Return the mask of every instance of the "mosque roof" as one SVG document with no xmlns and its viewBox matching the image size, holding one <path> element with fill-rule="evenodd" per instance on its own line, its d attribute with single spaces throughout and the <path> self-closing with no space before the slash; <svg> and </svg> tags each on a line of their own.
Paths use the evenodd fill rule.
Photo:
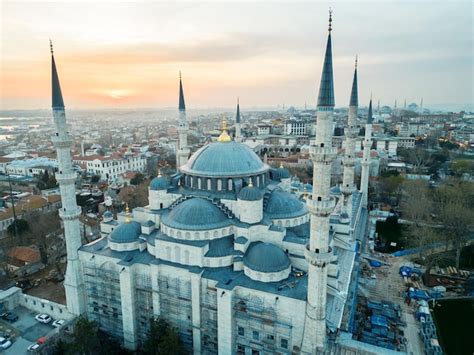
<svg viewBox="0 0 474 355">
<path fill-rule="evenodd" d="M 166 177 L 162 176 L 159 175 L 152 180 L 149 187 L 152 190 L 163 190 L 167 189 L 170 185 L 168 180 Z"/>
<path fill-rule="evenodd" d="M 248 250 L 245 254 L 243 261 L 245 266 L 255 271 L 262 272 L 279 272 L 287 269 L 291 264 L 288 257 L 282 249 L 273 244 L 262 242 L 254 242 L 249 246 Z"/>
<path fill-rule="evenodd" d="M 264 164 L 254 151 L 245 145 L 234 141 L 230 142 L 217 142 L 206 145 L 193 154 L 186 165 L 180 167 L 181 172 L 193 175 L 214 177 L 217 176 L 229 177 L 255 175 L 265 172 L 270 168 Z"/>
<path fill-rule="evenodd" d="M 231 220 L 216 206 L 206 199 L 195 197 L 183 201 L 162 217 L 162 222 L 168 227 L 187 230 L 203 230 L 221 228 L 229 225 Z"/>
<path fill-rule="evenodd" d="M 136 241 L 141 234 L 141 224 L 135 221 L 131 221 L 124 223 L 120 224 L 110 235 L 110 241 L 118 243 L 127 243 Z"/>
<path fill-rule="evenodd" d="M 111 211 L 108 210 L 104 212 L 103 215 L 104 218 L 109 218 L 113 217 L 113 215 Z"/>
<path fill-rule="evenodd" d="M 262 193 L 259 188 L 252 186 L 247 186 L 242 189 L 238 195 L 238 199 L 248 201 L 256 201 L 262 199 Z"/>
<path fill-rule="evenodd" d="M 270 195 L 269 199 L 265 208 L 265 212 L 273 218 L 290 218 L 297 217 L 303 215 L 307 213 L 307 209 L 305 204 L 294 195 L 288 192 L 284 191 L 280 189 L 275 189 Z"/>
</svg>

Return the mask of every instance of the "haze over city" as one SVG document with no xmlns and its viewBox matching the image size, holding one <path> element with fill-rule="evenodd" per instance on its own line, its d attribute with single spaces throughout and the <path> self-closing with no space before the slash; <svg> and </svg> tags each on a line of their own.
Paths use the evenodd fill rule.
<svg viewBox="0 0 474 355">
<path fill-rule="evenodd" d="M 368 1 L 353 3 L 332 2 L 284 3 L 142 3 L 78 2 L 1 2 L 1 28 L 0 109 L 32 109 L 49 107 L 50 84 L 49 39 L 53 39 L 66 105 L 70 108 L 83 109 L 110 108 L 175 107 L 178 72 L 182 70 L 189 108 L 234 107 L 238 95 L 244 107 L 308 106 L 315 107 L 323 57 L 328 6 L 334 9 L 334 30 L 338 39 L 333 48 L 334 57 L 336 106 L 347 106 L 355 55 L 359 55 L 360 97 L 361 105 L 367 105 L 371 93 L 385 105 L 393 106 L 395 99 L 419 103 L 422 96 L 426 107 L 472 109 L 473 95 L 473 27 L 472 2 L 379 2 Z"/>
</svg>

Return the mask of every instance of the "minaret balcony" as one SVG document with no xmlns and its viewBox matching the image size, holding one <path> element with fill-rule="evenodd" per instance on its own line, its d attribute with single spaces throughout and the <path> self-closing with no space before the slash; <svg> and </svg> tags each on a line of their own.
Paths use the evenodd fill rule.
<svg viewBox="0 0 474 355">
<path fill-rule="evenodd" d="M 372 145 L 372 142 L 369 140 L 364 140 L 363 143 L 364 150 L 365 148 L 370 149 Z"/>
<path fill-rule="evenodd" d="M 344 167 L 354 167 L 355 163 L 355 159 L 353 157 L 349 157 L 345 156 L 343 159 L 343 163 Z"/>
<path fill-rule="evenodd" d="M 336 201 L 334 197 L 329 197 L 329 199 L 313 200 L 315 199 L 309 198 L 307 200 L 307 207 L 311 214 L 319 216 L 329 216 L 333 211 L 335 207 L 336 203 Z"/>
<path fill-rule="evenodd" d="M 332 248 L 330 247 L 329 247 L 327 252 L 323 252 L 323 251 L 317 249 L 313 251 L 314 250 L 310 250 L 310 248 L 309 244 L 307 244 L 305 250 L 304 255 L 305 253 L 305 258 L 308 262 L 309 263 L 315 266 L 320 268 L 324 268 L 330 264 L 334 259 L 335 261 L 335 257 L 332 252 Z"/>
<path fill-rule="evenodd" d="M 59 216 L 64 220 L 74 220 L 79 218 L 82 212 L 80 207 L 76 206 L 74 208 L 68 209 L 64 207 L 59 210 Z"/>
<path fill-rule="evenodd" d="M 73 146 L 74 142 L 74 140 L 72 136 L 68 134 L 67 135 L 59 136 L 53 136 L 52 135 L 51 140 L 55 148 L 59 149 L 62 148 L 70 148 Z"/>
<path fill-rule="evenodd" d="M 57 181 L 60 185 L 62 184 L 73 183 L 75 182 L 77 178 L 77 174 L 75 173 L 57 173 L 55 176 Z"/>
<path fill-rule="evenodd" d="M 325 147 L 315 146 L 311 146 L 309 150 L 310 151 L 311 159 L 314 162 L 318 162 L 331 163 L 335 158 L 337 153 L 337 149 L 336 148 L 331 146 Z"/>
<path fill-rule="evenodd" d="M 341 186 L 341 192 L 346 196 L 350 195 L 355 191 L 355 187 L 350 185 L 351 186 Z"/>
</svg>

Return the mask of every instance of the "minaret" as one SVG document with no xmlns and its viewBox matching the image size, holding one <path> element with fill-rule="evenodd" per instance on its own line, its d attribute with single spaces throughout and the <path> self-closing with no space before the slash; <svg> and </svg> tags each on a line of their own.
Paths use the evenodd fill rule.
<svg viewBox="0 0 474 355">
<path fill-rule="evenodd" d="M 380 99 L 378 99 L 377 110 L 377 115 L 381 116 L 380 115 Z"/>
<path fill-rule="evenodd" d="M 368 116 L 365 131 L 365 137 L 363 143 L 363 156 L 361 164 L 362 165 L 361 180 L 360 190 L 362 194 L 362 206 L 367 208 L 368 202 L 368 186 L 369 180 L 370 158 L 370 152 L 372 144 L 371 135 L 373 118 L 372 117 L 372 97 L 369 104 Z"/>
<path fill-rule="evenodd" d="M 189 127 L 186 118 L 186 112 L 184 95 L 181 76 L 181 71 L 179 74 L 179 113 L 178 132 L 179 138 L 176 157 L 177 171 L 178 168 L 187 163 L 190 151 L 188 147 L 187 140 L 187 136 Z"/>
<path fill-rule="evenodd" d="M 308 263 L 308 283 L 304 333 L 302 347 L 302 353 L 315 354 L 325 347 L 326 339 L 326 313 L 327 291 L 327 278 L 328 266 L 333 258 L 332 251 L 329 245 L 329 217 L 335 206 L 335 199 L 330 194 L 331 164 L 336 155 L 336 150 L 332 145 L 333 126 L 334 94 L 331 39 L 332 23 L 331 10 L 329 20 L 329 32 L 323 69 L 321 78 L 317 109 L 317 121 L 315 145 L 310 147 L 310 153 L 313 164 L 313 190 L 312 195 L 306 202 L 311 215 L 310 240 L 305 250 L 305 258 Z"/>
<path fill-rule="evenodd" d="M 396 111 L 397 109 L 397 98 L 396 100 L 395 98 L 394 107 L 393 111 Z"/>
<path fill-rule="evenodd" d="M 86 311 L 83 277 L 78 255 L 78 250 L 81 246 L 81 237 L 79 219 L 82 210 L 76 204 L 75 186 L 76 174 L 73 169 L 71 154 L 71 148 L 74 142 L 73 138 L 67 130 L 65 111 L 60 85 L 55 63 L 52 44 L 50 43 L 52 59 L 52 107 L 56 133 L 51 139 L 54 146 L 56 148 L 59 170 L 55 175 L 60 187 L 62 207 L 59 211 L 59 215 L 63 220 L 67 254 L 67 266 L 64 284 L 68 311 L 76 315 L 80 315 Z"/>
<path fill-rule="evenodd" d="M 406 98 L 405 97 L 404 104 L 404 110 L 406 110 L 407 106 Z"/>
<path fill-rule="evenodd" d="M 423 113 L 423 98 L 421 98 L 420 107 L 420 113 Z"/>
<path fill-rule="evenodd" d="M 235 141 L 240 142 L 242 141 L 241 130 L 241 118 L 240 113 L 239 98 L 237 98 L 237 107 L 235 123 L 235 130 L 236 128 L 235 135 Z"/>
<path fill-rule="evenodd" d="M 357 122 L 358 100 L 357 66 L 357 58 L 356 56 L 354 73 L 349 106 L 348 122 L 346 134 L 345 154 L 343 161 L 344 168 L 343 173 L 343 181 L 341 190 L 344 196 L 344 208 L 348 214 L 350 213 L 351 207 L 351 196 L 354 190 L 354 167 L 355 163 L 354 159 L 355 155 L 355 143 L 358 133 L 356 124 Z"/>
</svg>

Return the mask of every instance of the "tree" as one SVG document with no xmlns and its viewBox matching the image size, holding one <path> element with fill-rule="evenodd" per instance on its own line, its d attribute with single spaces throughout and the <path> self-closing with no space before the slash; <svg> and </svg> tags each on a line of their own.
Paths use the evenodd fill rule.
<svg viewBox="0 0 474 355">
<path fill-rule="evenodd" d="M 167 321 L 161 318 L 152 318 L 150 321 L 150 329 L 148 333 L 147 338 L 140 353 L 147 355 L 164 355 L 173 354 L 180 355 L 186 353 L 183 346 L 178 333 L 170 325 Z"/>
<path fill-rule="evenodd" d="M 130 180 L 130 184 L 133 185 L 137 185 L 141 184 L 144 180 L 145 178 L 143 174 L 141 173 L 136 173 L 134 177 Z"/>
<path fill-rule="evenodd" d="M 140 207 L 148 205 L 148 181 L 143 181 L 142 183 L 136 186 L 132 185 L 124 187 L 120 190 L 119 196 L 122 201 L 128 204 L 129 208 L 131 209 L 136 207 Z"/>
<path fill-rule="evenodd" d="M 442 229 L 442 232 L 445 237 L 446 247 L 452 240 L 456 251 L 456 268 L 459 268 L 460 257 L 462 248 L 466 245 L 474 223 L 474 184 L 469 182 L 449 181 L 436 190 L 434 195 L 435 207 L 435 212 Z"/>
<path fill-rule="evenodd" d="M 81 315 L 75 324 L 73 333 L 74 341 L 71 345 L 71 349 L 74 353 L 83 354 L 95 354 L 100 349 L 101 345 L 98 339 L 97 335 L 98 331 L 98 324 L 83 317 Z"/>
<path fill-rule="evenodd" d="M 13 236 L 17 233 L 16 237 L 20 238 L 21 241 L 25 233 L 29 231 L 30 229 L 29 223 L 24 219 L 20 218 L 18 218 L 12 222 L 7 228 L 7 231 L 9 235 Z"/>
<path fill-rule="evenodd" d="M 92 184 L 93 183 L 96 183 L 100 181 L 100 175 L 93 175 L 90 180 Z"/>
<path fill-rule="evenodd" d="M 423 180 L 409 180 L 403 183 L 403 191 L 402 208 L 404 219 L 408 221 L 408 226 L 405 232 L 409 239 L 407 239 L 407 244 L 411 246 L 418 247 L 429 244 L 436 239 L 436 234 L 434 230 L 431 217 L 433 213 L 433 203 L 429 189 L 428 183 Z M 422 256 L 422 251 L 420 248 L 420 259 Z"/>
</svg>

